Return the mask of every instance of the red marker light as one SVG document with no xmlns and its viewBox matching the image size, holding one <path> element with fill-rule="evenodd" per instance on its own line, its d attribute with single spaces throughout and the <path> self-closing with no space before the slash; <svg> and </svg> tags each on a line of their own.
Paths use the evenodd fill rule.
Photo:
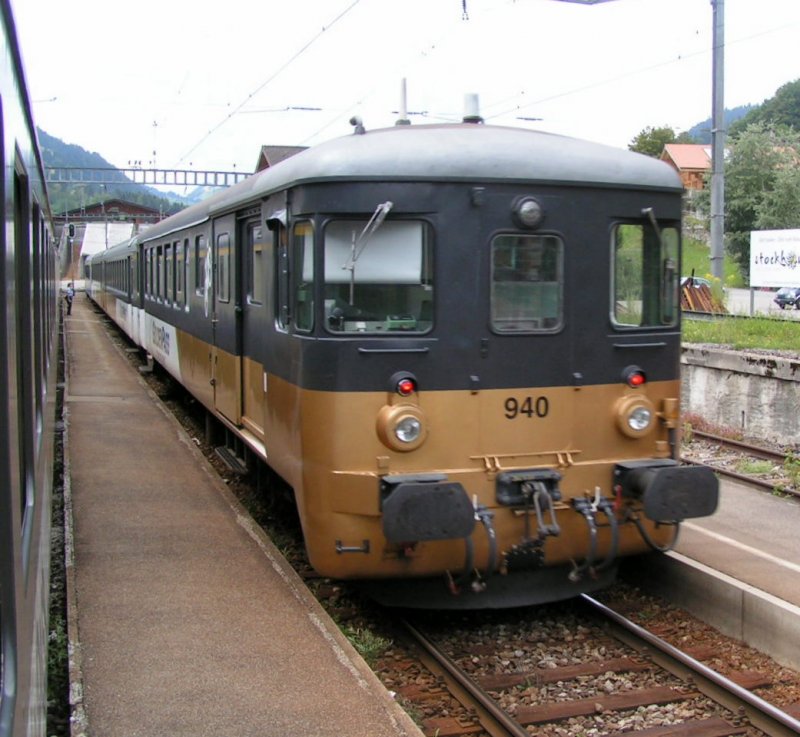
<svg viewBox="0 0 800 737">
<path fill-rule="evenodd" d="M 628 378 L 628 382 L 631 387 L 637 387 L 641 386 L 646 383 L 646 379 L 643 373 L 639 372 L 633 372 Z"/>
<path fill-rule="evenodd" d="M 416 384 L 414 380 L 410 378 L 403 378 L 398 381 L 396 387 L 397 393 L 405 397 L 409 396 L 416 391 Z"/>
<path fill-rule="evenodd" d="M 628 366 L 623 372 L 623 379 L 631 388 L 636 388 L 644 385 L 647 381 L 645 372 L 637 366 Z"/>
</svg>

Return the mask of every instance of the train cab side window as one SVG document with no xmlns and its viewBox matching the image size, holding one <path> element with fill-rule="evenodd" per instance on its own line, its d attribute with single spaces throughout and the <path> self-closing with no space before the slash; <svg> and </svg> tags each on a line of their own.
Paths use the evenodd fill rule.
<svg viewBox="0 0 800 737">
<path fill-rule="evenodd" d="M 559 237 L 548 235 L 503 234 L 495 237 L 492 243 L 491 284 L 491 326 L 496 333 L 508 333 L 554 332 L 561 328 L 563 321 L 563 244 Z"/>
<path fill-rule="evenodd" d="M 292 277 L 293 309 L 295 328 L 301 331 L 309 331 L 313 329 L 314 323 L 314 274 L 313 251 L 313 228 L 310 222 L 300 222 L 293 225 L 292 252 L 291 260 L 292 266 Z"/>
<path fill-rule="evenodd" d="M 248 266 L 248 278 L 247 301 L 251 304 L 260 305 L 264 303 L 265 289 L 265 272 L 266 228 L 257 222 L 247 224 L 246 235 L 246 242 Z"/>
<path fill-rule="evenodd" d="M 275 268 L 277 287 L 275 291 L 277 303 L 275 307 L 276 311 L 276 322 L 279 329 L 288 331 L 291 315 L 289 296 L 289 255 L 286 228 L 281 224 L 277 223 L 272 231 L 276 263 Z"/>
<path fill-rule="evenodd" d="M 324 232 L 324 300 L 325 328 L 332 333 L 361 333 L 384 334 L 421 333 L 429 331 L 433 325 L 433 239 L 430 224 L 416 220 L 384 220 L 375 224 L 375 218 L 359 220 L 339 220 L 328 223 Z"/>
<path fill-rule="evenodd" d="M 619 224 L 613 229 L 612 244 L 612 274 L 613 286 L 611 318 L 618 327 L 639 327 L 676 326 L 678 318 L 678 288 L 679 278 L 677 266 L 680 243 L 678 230 L 673 227 L 658 228 L 649 222 L 644 224 Z"/>
</svg>

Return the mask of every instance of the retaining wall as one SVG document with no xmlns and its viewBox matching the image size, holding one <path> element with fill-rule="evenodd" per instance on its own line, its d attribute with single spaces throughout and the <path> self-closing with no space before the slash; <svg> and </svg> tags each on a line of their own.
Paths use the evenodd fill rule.
<svg viewBox="0 0 800 737">
<path fill-rule="evenodd" d="M 682 350 L 682 412 L 701 416 L 710 423 L 740 430 L 749 437 L 780 444 L 796 443 L 800 437 L 800 358 L 787 358 L 766 354 L 727 350 L 714 347 L 684 344 Z"/>
</svg>

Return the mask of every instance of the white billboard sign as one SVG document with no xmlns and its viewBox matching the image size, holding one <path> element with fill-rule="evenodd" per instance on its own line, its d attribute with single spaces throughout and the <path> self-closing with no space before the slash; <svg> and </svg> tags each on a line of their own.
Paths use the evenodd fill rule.
<svg viewBox="0 0 800 737">
<path fill-rule="evenodd" d="M 800 230 L 771 230 L 769 231 L 752 231 L 750 237 L 750 287 L 800 287 Z"/>
</svg>

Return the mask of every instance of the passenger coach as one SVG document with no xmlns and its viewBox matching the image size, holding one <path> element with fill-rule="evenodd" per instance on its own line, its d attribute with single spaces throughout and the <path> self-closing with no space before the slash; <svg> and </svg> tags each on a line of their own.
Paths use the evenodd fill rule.
<svg viewBox="0 0 800 737">
<path fill-rule="evenodd" d="M 712 474 L 678 465 L 680 316 L 679 307 L 681 184 L 673 169 L 651 158 L 573 139 L 530 131 L 465 123 L 460 125 L 408 126 L 352 134 L 305 151 L 156 225 L 131 242 L 110 249 L 90 261 L 90 294 L 113 318 L 258 457 L 280 474 L 294 490 L 310 561 L 322 575 L 363 580 L 382 600 L 419 606 L 497 606 L 559 599 L 609 584 L 620 556 L 669 547 L 681 519 L 712 513 L 718 492 Z"/>
</svg>

